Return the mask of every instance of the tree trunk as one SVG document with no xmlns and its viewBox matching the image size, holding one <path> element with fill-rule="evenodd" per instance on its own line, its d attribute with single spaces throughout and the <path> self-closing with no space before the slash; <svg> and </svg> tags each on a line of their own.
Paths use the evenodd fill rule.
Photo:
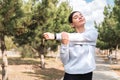
<svg viewBox="0 0 120 80">
<path fill-rule="evenodd" d="M 1 64 L 2 70 L 2 80 L 8 80 L 8 74 L 7 76 L 8 72 L 7 67 L 8 67 L 8 63 L 6 51 L 5 52 L 6 49 L 4 37 L 4 33 L 1 33 L 0 36 L 1 49 L 2 53 L 2 66 Z"/>
<path fill-rule="evenodd" d="M 42 54 L 40 55 L 41 63 L 41 68 L 45 69 L 43 68 L 45 68 L 45 64 L 44 55 Z"/>
<path fill-rule="evenodd" d="M 8 64 L 7 55 L 5 51 L 2 53 L 2 66 L 1 64 L 2 70 L 2 80 L 8 80 L 8 71 L 7 67 L 8 69 Z"/>
<path fill-rule="evenodd" d="M 115 58 L 117 59 L 118 48 L 118 44 L 116 47 L 115 54 Z"/>
<path fill-rule="evenodd" d="M 117 58 L 118 48 L 119 46 L 117 44 L 115 51 L 115 62 L 113 62 L 117 64 L 118 62 L 118 56 Z"/>
<path fill-rule="evenodd" d="M 44 39 L 42 39 L 41 42 L 40 49 L 39 47 L 40 53 L 39 51 L 40 60 L 41 64 L 40 62 L 41 65 L 41 69 L 42 67 L 44 70 L 45 66 L 45 62 L 44 58 L 45 50 Z"/>
<path fill-rule="evenodd" d="M 57 61 L 60 56 L 60 46 L 58 46 L 57 50 L 56 61 Z"/>
</svg>

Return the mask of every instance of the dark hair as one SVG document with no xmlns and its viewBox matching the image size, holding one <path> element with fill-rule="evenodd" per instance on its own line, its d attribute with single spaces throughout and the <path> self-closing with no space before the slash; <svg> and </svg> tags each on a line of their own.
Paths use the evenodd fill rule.
<svg viewBox="0 0 120 80">
<path fill-rule="evenodd" d="M 74 11 L 69 15 L 68 20 L 69 21 L 67 22 L 72 23 L 72 17 L 74 13 L 75 13 L 80 11 Z"/>
</svg>

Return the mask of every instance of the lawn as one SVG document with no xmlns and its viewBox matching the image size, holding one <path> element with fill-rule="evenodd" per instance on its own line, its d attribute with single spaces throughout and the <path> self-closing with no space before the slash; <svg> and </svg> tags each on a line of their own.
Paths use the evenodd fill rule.
<svg viewBox="0 0 120 80">
<path fill-rule="evenodd" d="M 63 66 L 60 60 L 58 58 L 57 60 L 54 58 L 46 58 L 45 61 L 45 67 L 46 67 L 45 69 L 41 69 L 40 66 L 40 59 L 38 58 L 8 58 L 9 65 L 8 68 L 8 79 L 11 80 L 60 80 L 62 77 L 64 73 Z M 1 67 L 0 69 L 0 74 L 1 74 Z M 1 64 L 1 60 L 0 58 L 0 62 Z M 1 79 L 1 75 L 0 75 L 0 79 Z"/>
</svg>

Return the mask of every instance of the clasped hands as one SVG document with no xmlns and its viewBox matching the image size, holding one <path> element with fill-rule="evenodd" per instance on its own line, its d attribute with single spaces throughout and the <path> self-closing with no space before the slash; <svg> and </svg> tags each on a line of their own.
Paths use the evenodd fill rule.
<svg viewBox="0 0 120 80">
<path fill-rule="evenodd" d="M 66 32 L 62 32 L 61 35 L 61 43 L 67 45 L 69 42 L 69 34 Z M 44 38 L 47 40 L 54 40 L 56 35 L 52 33 L 48 32 L 47 32 L 43 34 Z"/>
</svg>

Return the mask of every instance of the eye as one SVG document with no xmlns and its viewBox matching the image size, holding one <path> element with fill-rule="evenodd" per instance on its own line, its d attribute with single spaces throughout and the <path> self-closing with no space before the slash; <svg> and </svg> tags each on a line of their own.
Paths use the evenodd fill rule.
<svg viewBox="0 0 120 80">
<path fill-rule="evenodd" d="M 74 15 L 73 18 L 74 19 L 80 18 L 84 16 L 80 13 L 78 13 Z"/>
<path fill-rule="evenodd" d="M 73 19 L 77 19 L 79 17 L 77 15 L 73 17 Z"/>
</svg>

